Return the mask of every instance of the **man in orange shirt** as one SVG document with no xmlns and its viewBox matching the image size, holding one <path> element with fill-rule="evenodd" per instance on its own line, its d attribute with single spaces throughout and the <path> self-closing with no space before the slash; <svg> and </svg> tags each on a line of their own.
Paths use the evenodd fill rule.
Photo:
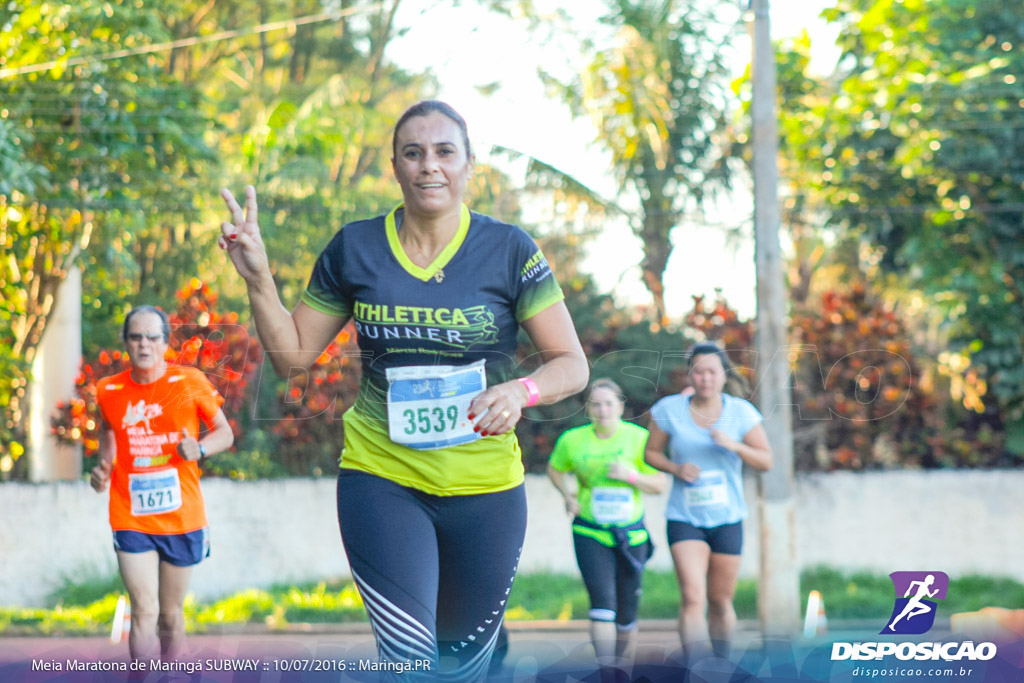
<svg viewBox="0 0 1024 683">
<path fill-rule="evenodd" d="M 128 591 L 132 609 L 129 648 L 132 659 L 178 658 L 184 651 L 184 602 L 192 568 L 209 554 L 209 537 L 204 503 L 199 484 L 199 460 L 230 448 L 233 442 L 233 432 L 221 408 L 223 399 L 199 369 L 167 365 L 165 357 L 171 329 L 165 314 L 153 306 L 139 306 L 126 315 L 122 335 L 132 368 L 97 382 L 97 400 L 102 417 L 99 464 L 92 470 L 90 483 L 98 493 L 110 486 L 109 516 L 121 577 Z M 210 429 L 199 439 L 200 421 Z"/>
</svg>

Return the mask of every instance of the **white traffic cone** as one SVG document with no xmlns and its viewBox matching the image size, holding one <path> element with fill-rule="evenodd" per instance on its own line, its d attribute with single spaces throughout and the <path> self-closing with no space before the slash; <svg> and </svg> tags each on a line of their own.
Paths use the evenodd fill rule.
<svg viewBox="0 0 1024 683">
<path fill-rule="evenodd" d="M 122 642 L 130 631 L 131 627 L 131 606 L 126 596 L 122 595 L 118 598 L 113 619 L 110 640 L 113 643 L 117 643 Z"/>
<path fill-rule="evenodd" d="M 804 627 L 804 637 L 809 639 L 827 633 L 827 622 L 823 599 L 819 591 L 813 589 L 809 594 L 807 604 Z"/>
</svg>

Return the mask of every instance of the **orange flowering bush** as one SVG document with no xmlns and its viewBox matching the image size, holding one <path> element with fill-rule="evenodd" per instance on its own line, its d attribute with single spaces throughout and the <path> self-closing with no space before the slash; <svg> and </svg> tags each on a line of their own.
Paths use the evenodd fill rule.
<svg viewBox="0 0 1024 683">
<path fill-rule="evenodd" d="M 1003 463 L 1005 452 L 1001 425 L 988 423 L 986 414 L 968 414 L 947 398 L 912 346 L 911 336 L 900 316 L 870 295 L 863 284 L 855 284 L 844 290 L 827 291 L 818 301 L 792 313 L 789 345 L 785 349 L 791 370 L 795 465 L 797 470 L 868 469 L 882 467 L 990 466 Z M 217 295 L 195 278 L 177 294 L 177 309 L 169 317 L 172 329 L 167 361 L 201 368 L 225 399 L 224 411 L 237 435 L 236 445 L 250 444 L 231 461 L 211 464 L 212 471 L 239 478 L 282 474 L 319 475 L 333 471 L 343 445 L 342 413 L 355 400 L 361 375 L 358 349 L 351 326 L 342 331 L 311 368 L 280 381 L 266 372 L 262 391 L 254 386 L 264 352 L 235 314 L 216 311 Z M 643 413 L 658 396 L 687 386 L 685 364 L 664 362 L 650 368 L 652 353 L 669 353 L 672 361 L 687 345 L 677 331 L 650 328 L 608 313 L 603 300 L 592 303 L 595 313 L 580 320 L 604 320 L 605 325 L 582 326 L 582 340 L 596 375 L 619 380 L 630 399 L 626 417 L 643 422 Z M 713 302 L 698 296 L 684 319 L 683 338 L 714 340 L 726 349 L 740 377 L 755 386 L 754 327 L 718 296 Z M 130 367 L 123 351 L 104 351 L 84 365 L 76 383 L 78 397 L 59 406 L 52 425 L 58 440 L 81 443 L 89 456 L 98 450 L 99 413 L 95 402 L 97 379 Z M 579 399 L 532 409 L 518 430 L 528 468 L 541 472 L 557 435 L 585 418 Z M 258 401 L 268 428 L 260 430 L 253 412 Z M 749 390 L 727 387 L 729 392 L 749 397 Z M 532 353 L 532 348 L 520 348 L 521 361 Z M 255 395 L 273 396 L 269 403 Z"/>
<path fill-rule="evenodd" d="M 793 314 L 790 329 L 792 344 L 790 351 L 796 408 L 793 415 L 797 464 L 800 469 L 853 469 L 924 465 L 927 454 L 921 449 L 927 416 L 935 410 L 935 402 L 924 381 L 924 371 L 912 347 L 910 332 L 897 314 L 869 295 L 863 284 L 855 283 L 847 291 L 827 291 L 815 305 Z"/>
<path fill-rule="evenodd" d="M 223 410 L 237 437 L 241 432 L 239 416 L 243 414 L 250 379 L 256 375 L 263 358 L 263 350 L 257 339 L 251 336 L 247 327 L 238 323 L 238 314 L 233 312 L 222 314 L 216 311 L 217 296 L 208 285 L 193 277 L 188 285 L 177 293 L 178 309 L 168 316 L 172 331 L 168 361 L 180 365 L 193 366 L 203 371 L 224 399 Z"/>
<path fill-rule="evenodd" d="M 340 333 L 309 370 L 291 376 L 281 400 L 282 415 L 273 428 L 273 432 L 281 438 L 281 457 L 287 468 L 296 473 L 322 474 L 335 466 L 343 446 L 342 414 L 354 401 L 358 391 L 361 374 L 358 350 L 350 325 Z"/>
<path fill-rule="evenodd" d="M 792 411 L 795 468 L 799 471 L 914 466 L 936 467 L 951 464 L 934 456 L 936 442 L 948 443 L 948 432 L 936 434 L 937 402 L 912 347 L 910 334 L 898 315 L 869 294 L 861 283 L 855 283 L 847 290 L 826 292 L 819 302 L 791 314 L 789 347 L 777 351 L 786 354 L 791 369 Z M 755 387 L 754 322 L 741 320 L 721 297 L 709 303 L 702 297 L 694 297 L 694 306 L 685 319 L 688 326 L 727 350 L 737 372 Z"/>
<path fill-rule="evenodd" d="M 315 475 L 330 471 L 337 461 L 343 442 L 341 413 L 356 397 L 360 375 L 358 351 L 351 329 L 344 329 L 310 369 L 281 382 L 269 372 L 262 376 L 274 398 L 269 409 L 269 428 L 261 435 L 255 423 L 254 407 L 260 388 L 255 386 L 264 353 L 259 343 L 233 312 L 223 314 L 217 311 L 217 294 L 195 277 L 177 295 L 177 309 L 167 316 L 172 330 L 166 358 L 170 363 L 196 367 L 203 371 L 224 398 L 223 410 L 237 437 L 236 450 L 247 441 L 244 437 L 257 436 L 255 451 L 235 460 L 211 463 L 212 471 L 241 479 L 267 472 Z M 96 401 L 96 382 L 131 366 L 126 352 L 102 350 L 94 361 L 84 364 L 76 382 L 76 399 L 58 405 L 51 425 L 58 440 L 83 444 L 85 454 L 91 456 L 98 452 L 100 415 Z"/>
<path fill-rule="evenodd" d="M 94 362 L 85 364 L 76 379 L 76 392 L 78 396 L 65 403 L 58 403 L 56 415 L 51 420 L 53 432 L 59 441 L 82 444 L 84 452 L 87 456 L 95 455 L 99 448 L 99 429 L 100 417 L 96 399 L 96 382 L 103 377 L 121 372 L 129 367 L 129 363 L 127 353 L 117 350 L 109 352 L 105 350 L 100 352 Z"/>
<path fill-rule="evenodd" d="M 224 411 L 237 437 L 242 430 L 237 416 L 244 413 L 247 386 L 262 361 L 262 350 L 257 340 L 249 335 L 247 328 L 239 324 L 235 313 L 221 314 L 216 311 L 216 294 L 205 284 L 194 278 L 186 287 L 177 293 L 179 304 L 177 311 L 169 315 L 171 334 L 166 360 L 170 363 L 196 367 L 202 370 L 225 399 Z M 51 421 L 53 433 L 60 441 L 81 443 L 87 457 L 98 452 L 100 415 L 96 399 L 96 382 L 103 377 L 115 374 L 131 367 L 127 353 L 119 350 L 102 350 L 94 361 L 84 364 L 76 380 L 77 397 L 66 403 L 59 404 Z"/>
</svg>

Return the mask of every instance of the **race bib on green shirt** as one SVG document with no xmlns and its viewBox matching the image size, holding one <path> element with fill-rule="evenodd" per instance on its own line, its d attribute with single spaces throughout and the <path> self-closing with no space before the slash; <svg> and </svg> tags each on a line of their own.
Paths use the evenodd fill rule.
<svg viewBox="0 0 1024 683">
<path fill-rule="evenodd" d="M 634 512 L 634 497 L 632 489 L 625 487 L 596 487 L 592 490 L 591 501 L 591 507 L 594 521 L 600 524 L 620 524 L 632 521 Z"/>
</svg>

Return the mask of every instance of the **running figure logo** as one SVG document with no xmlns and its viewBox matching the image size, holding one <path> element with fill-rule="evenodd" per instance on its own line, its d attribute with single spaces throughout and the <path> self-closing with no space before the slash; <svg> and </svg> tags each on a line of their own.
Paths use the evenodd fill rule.
<svg viewBox="0 0 1024 683">
<path fill-rule="evenodd" d="M 152 434 L 152 430 L 150 424 L 150 420 L 163 414 L 161 404 L 146 404 L 144 400 L 140 399 L 137 404 L 128 403 L 126 411 L 122 423 L 122 427 L 130 427 L 136 425 L 140 422 L 145 422 L 146 433 Z"/>
<path fill-rule="evenodd" d="M 937 603 L 933 600 L 944 600 L 948 589 L 949 579 L 945 573 L 937 571 L 916 572 L 908 571 L 892 572 L 890 576 L 897 596 L 892 614 L 881 634 L 923 634 L 933 626 L 936 613 Z"/>
</svg>

